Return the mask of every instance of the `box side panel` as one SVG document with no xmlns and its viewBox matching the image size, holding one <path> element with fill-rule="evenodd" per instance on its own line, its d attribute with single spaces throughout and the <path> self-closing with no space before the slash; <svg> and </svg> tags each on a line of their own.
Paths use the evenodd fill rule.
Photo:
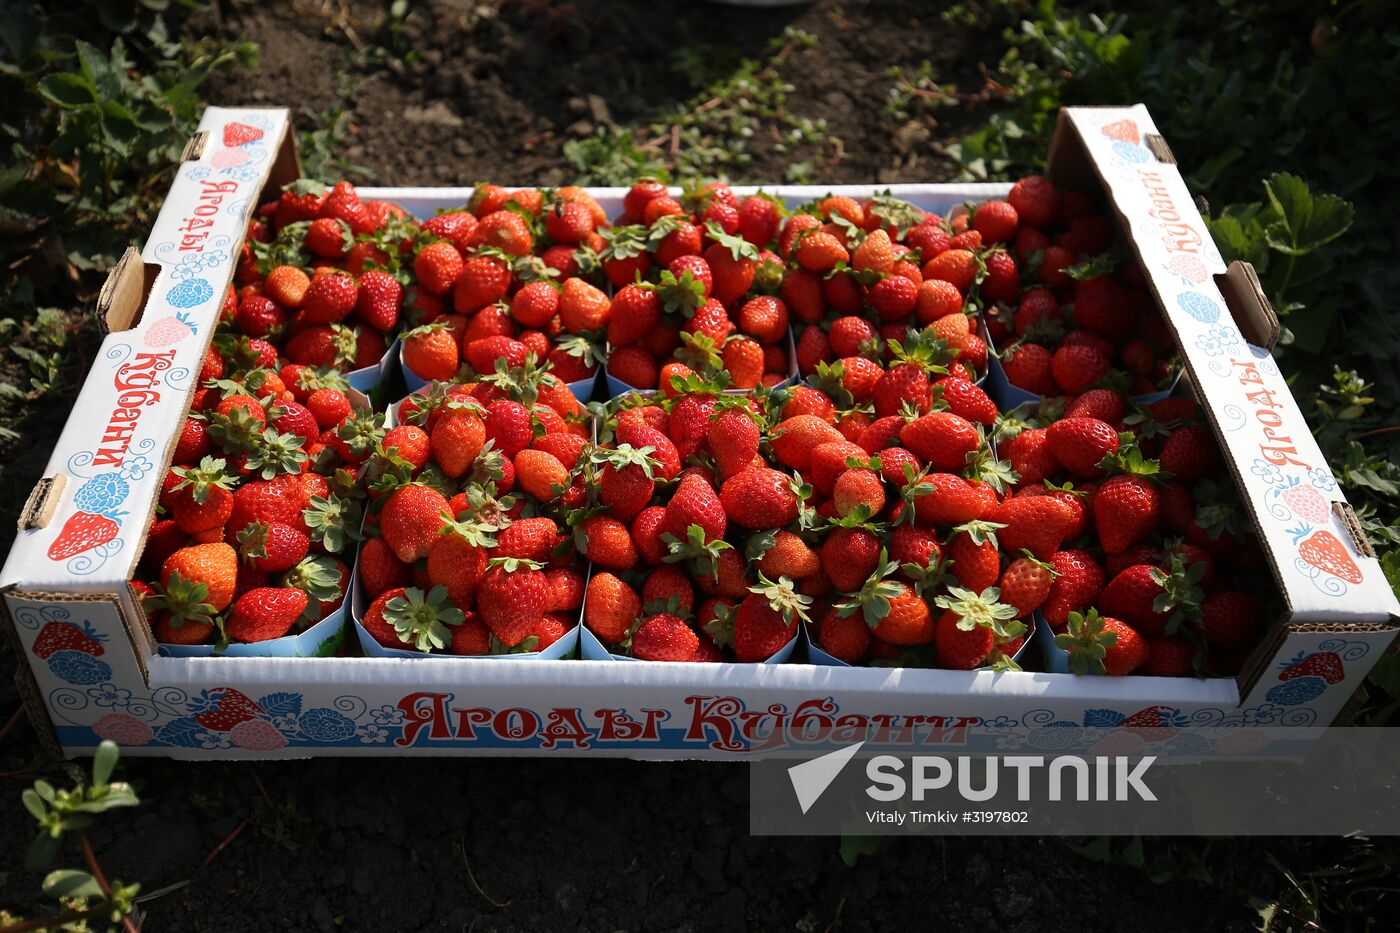
<svg viewBox="0 0 1400 933">
<path fill-rule="evenodd" d="M 148 691 L 140 661 L 119 609 L 120 594 L 73 597 L 62 594 L 10 591 L 4 595 L 5 610 L 13 625 L 21 656 L 28 661 L 36 694 L 66 753 L 93 747 L 104 736 L 124 744 L 142 744 L 162 711 L 153 701 L 156 692 Z"/>
<path fill-rule="evenodd" d="M 193 389 L 244 237 L 247 219 L 288 127 L 285 110 L 227 110 L 210 108 L 200 124 L 205 144 L 199 158 L 181 164 L 142 257 L 149 289 L 138 321 L 133 307 L 113 318 L 130 326 L 105 338 L 44 473 L 47 478 L 62 474 L 67 478 L 51 518 L 43 526 L 20 530 L 0 582 L 48 591 L 107 592 L 127 579 L 152 516 L 164 464 Z"/>
<path fill-rule="evenodd" d="M 1075 678 L 1063 675 L 816 667 L 807 665 L 670 665 L 641 662 L 534 661 L 526 665 L 464 660 L 446 665 L 395 659 L 233 659 L 152 657 L 150 689 L 129 689 L 84 675 L 89 684 L 51 678 L 47 694 L 58 735 L 69 754 L 89 753 L 103 736 L 121 742 L 135 753 L 184 757 L 301 757 L 310 755 L 607 754 L 659 758 L 742 758 L 864 738 L 884 744 L 908 744 L 956 728 L 971 740 L 990 742 L 1017 725 L 1046 730 L 1049 743 L 1065 728 L 1084 726 L 1226 725 L 1245 722 L 1233 681 L 1150 678 Z"/>
<path fill-rule="evenodd" d="M 1383 622 L 1395 616 L 1400 608 L 1372 552 L 1347 529 L 1345 500 L 1270 352 L 1247 343 L 1233 319 L 1215 278 L 1226 269 L 1175 164 L 1158 160 L 1166 151 L 1151 144 L 1157 132 L 1145 107 L 1067 109 L 1055 143 L 1059 174 L 1075 174 L 1066 162 L 1078 141 L 1129 229 L 1147 276 L 1177 340 L 1182 356 L 1249 509 L 1296 621 Z"/>
<path fill-rule="evenodd" d="M 1369 671 L 1396 639 L 1397 628 L 1384 624 L 1353 625 L 1293 624 L 1284 626 L 1283 639 L 1270 664 L 1260 672 L 1243 705 L 1259 714 L 1281 717 L 1286 725 L 1331 725 L 1362 684 Z"/>
</svg>

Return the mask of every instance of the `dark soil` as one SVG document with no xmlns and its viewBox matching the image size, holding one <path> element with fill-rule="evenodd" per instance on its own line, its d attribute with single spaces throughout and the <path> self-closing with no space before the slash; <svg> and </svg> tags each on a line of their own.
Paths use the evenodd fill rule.
<svg viewBox="0 0 1400 933">
<path fill-rule="evenodd" d="M 250 765 L 181 763 L 132 758 L 121 773 L 142 786 L 143 807 L 101 819 L 92 839 L 106 872 L 151 891 L 186 880 L 189 884 L 148 903 L 147 930 L 797 929 L 803 931 L 937 927 L 984 930 L 1251 929 L 1251 911 L 1211 889 L 1184 882 L 1156 885 L 1142 871 L 1092 864 L 1055 839 L 900 840 L 848 870 L 833 839 L 750 838 L 745 765 L 655 764 L 609 760 L 328 760 Z M 186 33 L 222 32 L 255 40 L 262 48 L 261 68 L 224 77 L 207 91 L 211 103 L 294 105 L 302 131 L 330 107 L 353 109 L 356 121 L 330 155 L 370 168 L 378 184 L 564 183 L 575 177 L 562 146 L 608 122 L 644 128 L 698 95 L 705 83 L 671 65 L 680 46 L 699 51 L 700 73 L 721 73 L 740 56 L 760 57 L 789 24 L 818 36 L 783 65 L 793 114 L 829 120 L 829 139 L 788 157 L 774 152 L 771 136 L 757 135 L 743 180 L 782 181 L 790 159 L 809 159 L 817 182 L 941 180 L 952 170 L 938 150 L 977 117 L 976 103 L 896 120 L 884 111 L 892 64 L 912 68 L 932 57 L 940 80 L 973 95 L 981 89 L 979 65 L 1000 55 L 995 36 L 944 25 L 924 3 L 840 3 L 772 10 L 745 10 L 703 3 L 632 4 L 444 1 L 414 6 L 396 38 L 377 7 L 304 1 L 261 8 L 229 1 L 186 22 Z M 19 867 L 33 823 L 14 799 L 42 765 L 32 731 L 22 725 L 0 745 L 0 905 L 28 914 L 44 903 L 38 876 Z M 37 418 L 23 447 L 33 454 L 6 464 L 0 480 L 21 502 L 61 424 Z M 0 685 L 0 722 L 18 708 L 18 697 L 6 678 Z M 16 659 L 0 638 L 0 670 L 11 671 Z M 61 864 L 77 866 L 78 853 L 67 850 Z"/>
</svg>

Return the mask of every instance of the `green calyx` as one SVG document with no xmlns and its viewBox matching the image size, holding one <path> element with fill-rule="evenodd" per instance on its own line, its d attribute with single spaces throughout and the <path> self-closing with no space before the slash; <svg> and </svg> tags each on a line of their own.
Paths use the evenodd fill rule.
<svg viewBox="0 0 1400 933">
<path fill-rule="evenodd" d="M 360 539 L 359 528 L 362 515 L 361 505 L 357 499 L 342 497 L 333 492 L 324 497 L 316 496 L 311 498 L 308 505 L 303 511 L 303 517 L 311 533 L 311 540 L 322 544 L 329 552 L 339 553 L 344 550 L 349 542 Z"/>
<path fill-rule="evenodd" d="M 1204 562 L 1197 562 L 1187 569 L 1180 557 L 1174 557 L 1170 572 L 1155 567 L 1150 570 L 1151 579 L 1164 589 L 1153 601 L 1153 611 L 1157 613 L 1171 613 L 1166 622 L 1165 633 L 1169 635 L 1177 633 L 1186 621 L 1199 622 L 1202 617 L 1201 603 L 1205 595 L 1199 584 L 1208 568 Z"/>
<path fill-rule="evenodd" d="M 962 587 L 950 587 L 947 594 L 939 597 L 934 601 L 938 607 L 952 611 L 958 616 L 957 628 L 969 632 L 979 626 L 989 628 L 1000 640 L 1010 640 L 1024 633 L 1027 627 L 1016 618 L 1016 609 L 999 601 L 1000 592 L 997 587 L 989 587 L 978 594 Z"/>
<path fill-rule="evenodd" d="M 876 569 L 857 592 L 833 605 L 840 616 L 847 616 L 861 610 L 868 627 L 876 629 L 889 613 L 891 601 L 904 593 L 906 588 L 903 584 L 887 578 L 898 570 L 898 566 L 889 561 L 887 551 L 882 548 Z"/>
<path fill-rule="evenodd" d="M 810 618 L 807 611 L 812 602 L 811 598 L 798 593 L 792 580 L 787 577 L 781 577 L 776 582 L 768 578 L 760 571 L 758 575 L 758 583 L 749 587 L 749 591 L 763 597 L 771 609 L 779 613 L 785 624 L 790 627 L 799 619 L 810 623 Z"/>
<path fill-rule="evenodd" d="M 1067 617 L 1067 632 L 1055 636 L 1054 645 L 1069 652 L 1069 665 L 1071 672 L 1078 675 L 1107 673 L 1104 661 L 1108 648 L 1116 645 L 1118 640 L 1117 633 L 1107 628 L 1105 622 L 1096 609 L 1090 608 L 1087 613 L 1070 612 Z"/>
<path fill-rule="evenodd" d="M 706 302 L 704 286 L 689 269 L 684 269 L 679 278 L 668 270 L 662 272 L 657 283 L 654 287 L 665 313 L 682 316 L 687 319 L 692 318 L 696 310 Z"/>
<path fill-rule="evenodd" d="M 483 548 L 493 547 L 498 543 L 493 536 L 497 528 L 492 525 L 480 520 L 464 520 L 448 519 L 439 531 L 441 535 L 455 537 L 474 547 Z"/>
<path fill-rule="evenodd" d="M 244 463 L 245 467 L 267 481 L 279 475 L 300 473 L 303 464 L 307 462 L 308 456 L 303 447 L 304 439 L 295 434 L 280 432 L 272 428 L 266 428 L 253 438 Z"/>
<path fill-rule="evenodd" d="M 717 646 L 722 648 L 733 644 L 734 621 L 737 608 L 726 603 L 717 603 L 714 608 L 714 618 L 702 625 L 706 633 Z"/>
<path fill-rule="evenodd" d="M 173 488 L 177 490 L 187 487 L 191 488 L 191 496 L 194 502 L 201 505 L 207 501 L 211 490 L 215 488 L 232 490 L 235 477 L 226 470 L 226 463 L 224 459 L 205 456 L 198 467 L 176 468 L 174 471 L 182 480 Z"/>
<path fill-rule="evenodd" d="M 266 547 L 268 534 L 270 529 L 268 524 L 261 522 L 251 522 L 238 532 L 236 536 L 239 545 L 239 555 L 246 560 L 264 558 L 268 555 Z"/>
<path fill-rule="evenodd" d="M 1158 460 L 1144 458 L 1140 449 L 1135 442 L 1132 433 L 1119 434 L 1120 449 L 1104 456 L 1096 466 L 1111 475 L 1128 475 L 1146 478 L 1156 481 L 1164 481 L 1171 478 L 1171 473 L 1161 470 Z"/>
<path fill-rule="evenodd" d="M 148 613 L 165 610 L 170 614 L 169 623 L 177 629 L 187 622 L 212 624 L 217 611 L 208 601 L 208 586 L 204 583 L 185 579 L 178 573 L 172 573 L 165 588 L 157 586 L 154 594 L 145 598 L 144 605 Z"/>
<path fill-rule="evenodd" d="M 965 533 L 970 537 L 973 543 L 980 546 L 989 543 L 997 545 L 996 531 L 1007 526 L 1003 524 L 979 519 L 975 520 L 956 526 L 951 530 L 955 533 Z"/>
<path fill-rule="evenodd" d="M 367 456 L 377 448 L 384 436 L 384 414 L 366 409 L 352 411 L 337 430 L 337 437 L 345 443 L 353 455 L 360 457 Z"/>
<path fill-rule="evenodd" d="M 299 589 L 307 594 L 308 604 L 301 617 L 309 622 L 319 618 L 319 605 L 340 598 L 344 571 L 335 559 L 323 554 L 313 554 L 306 557 L 282 576 L 281 585 Z"/>
<path fill-rule="evenodd" d="M 227 413 L 209 412 L 207 419 L 209 437 L 227 453 L 235 454 L 246 453 L 252 450 L 262 434 L 265 426 L 265 421 L 256 417 L 246 408 L 236 406 Z"/>
<path fill-rule="evenodd" d="M 465 618 L 464 612 L 451 603 L 446 586 L 435 586 L 426 594 L 419 588 L 409 588 L 386 603 L 384 611 L 385 621 L 393 625 L 398 638 L 406 644 L 411 644 L 419 651 L 427 653 L 435 649 L 444 649 L 451 643 L 451 636 L 446 626 L 461 624 Z"/>
<path fill-rule="evenodd" d="M 530 570 L 538 571 L 543 570 L 544 564 L 528 559 L 513 557 L 494 557 L 488 563 L 488 568 L 501 568 L 507 573 L 512 573 Z"/>
<path fill-rule="evenodd" d="M 668 553 L 662 556 L 663 562 L 676 563 L 686 560 L 693 560 L 696 573 L 711 575 L 711 580 L 718 581 L 720 572 L 720 554 L 726 550 L 732 550 L 732 545 L 722 539 L 708 540 L 706 531 L 698 524 L 691 524 L 687 529 L 687 536 L 684 542 L 669 534 L 662 534 L 661 539 L 667 547 Z"/>
<path fill-rule="evenodd" d="M 654 479 L 654 470 L 660 466 L 660 461 L 651 455 L 655 452 L 655 448 L 651 446 L 636 448 L 629 444 L 624 443 L 611 448 L 600 448 L 593 451 L 589 459 L 593 463 L 599 465 L 610 465 L 618 472 L 632 466 L 639 467 L 647 479 Z"/>
<path fill-rule="evenodd" d="M 671 376 L 671 385 L 678 398 L 683 396 L 708 395 L 719 397 L 732 381 L 728 373 L 721 369 L 706 376 L 696 372 L 683 377 L 678 375 Z M 706 341 L 710 339 L 701 335 L 689 335 L 695 337 L 704 337 Z M 682 340 L 687 335 L 682 334 Z"/>
<path fill-rule="evenodd" d="M 711 337 L 702 333 L 681 332 L 680 337 L 681 345 L 675 352 L 676 359 L 683 363 L 695 373 L 703 378 L 710 378 L 724 371 L 723 357 L 719 347 Z"/>
</svg>

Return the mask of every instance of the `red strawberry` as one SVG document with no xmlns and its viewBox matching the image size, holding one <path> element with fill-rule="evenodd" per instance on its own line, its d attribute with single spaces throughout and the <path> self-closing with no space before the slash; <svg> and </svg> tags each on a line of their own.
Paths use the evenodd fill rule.
<svg viewBox="0 0 1400 933">
<path fill-rule="evenodd" d="M 994 527 L 984 522 L 973 521 L 959 527 L 947 542 L 944 553 L 951 565 L 953 575 L 962 587 L 976 594 L 996 584 L 1000 570 L 1000 555 L 996 539 L 991 533 Z"/>
<path fill-rule="evenodd" d="M 627 526 L 609 515 L 596 515 L 583 520 L 575 529 L 575 541 L 580 552 L 596 566 L 612 570 L 628 570 L 636 564 L 638 555 Z"/>
<path fill-rule="evenodd" d="M 1177 428 L 1170 433 L 1163 444 L 1159 460 L 1161 469 L 1171 474 L 1174 479 L 1187 483 L 1201 479 L 1218 471 L 1220 464 L 1220 456 L 1214 437 L 1207 427 L 1196 423 Z"/>
<path fill-rule="evenodd" d="M 1011 384 L 1032 393 L 1044 396 L 1055 395 L 1058 388 L 1052 373 L 1052 356 L 1041 344 L 1027 342 L 1010 347 L 1002 353 L 1001 362 L 1007 378 Z"/>
<path fill-rule="evenodd" d="M 206 708 L 194 713 L 193 719 L 206 730 L 225 732 L 242 722 L 254 719 L 263 711 L 259 705 L 246 695 L 236 689 L 228 687 L 219 687 L 206 691 L 198 703 L 202 703 Z"/>
<path fill-rule="evenodd" d="M 998 583 L 1001 601 L 1017 609 L 1017 618 L 1022 618 L 1038 608 L 1048 598 L 1053 581 L 1053 568 L 1048 563 L 1025 557 L 1012 561 L 1003 573 Z"/>
<path fill-rule="evenodd" d="M 954 670 L 970 670 L 981 666 L 990 658 L 999 638 L 1012 639 L 1024 631 L 1024 624 L 1014 621 L 1015 608 L 997 601 L 995 591 L 979 594 L 962 587 L 951 587 L 948 595 L 937 598 L 936 604 L 944 610 L 935 624 L 934 640 L 939 668 Z"/>
<path fill-rule="evenodd" d="M 727 526 L 726 511 L 719 497 L 702 476 L 691 474 L 684 477 L 678 485 L 667 507 L 664 531 L 681 541 L 688 540 L 688 530 L 691 525 L 698 525 L 703 529 L 706 542 L 723 538 Z"/>
<path fill-rule="evenodd" d="M 548 583 L 537 562 L 515 558 L 493 558 L 478 587 L 477 603 L 480 616 L 495 637 L 508 647 L 515 647 L 527 637 L 545 611 L 548 600 Z"/>
<path fill-rule="evenodd" d="M 981 440 L 975 427 L 966 419 L 950 412 L 931 412 L 907 424 L 900 434 L 901 443 L 937 471 L 958 471 L 967 465 L 967 455 L 977 450 L 981 445 Z"/>
<path fill-rule="evenodd" d="M 815 639 L 818 647 L 835 658 L 853 664 L 860 662 L 865 656 L 872 640 L 871 629 L 861 613 L 852 613 L 843 617 L 835 609 L 827 611 L 818 624 Z"/>
<path fill-rule="evenodd" d="M 1038 175 L 1032 175 L 1023 178 L 1016 182 L 1007 196 L 1007 200 L 1016 211 L 1021 223 L 1042 227 L 1054 226 L 1059 220 L 1061 195 L 1059 190 L 1053 183 Z"/>
<path fill-rule="evenodd" d="M 1087 614 L 1071 612 L 1068 618 L 1068 631 L 1055 637 L 1056 646 L 1068 651 L 1071 672 L 1078 674 L 1106 674 L 1112 676 L 1122 676 L 1133 672 L 1148 660 L 1148 645 L 1144 638 L 1120 620 L 1100 616 L 1096 610 L 1090 609 Z"/>
<path fill-rule="evenodd" d="M 879 564 L 881 547 L 879 538 L 865 527 L 835 527 L 828 533 L 820 549 L 822 568 L 834 587 L 841 592 L 853 592 L 858 591 Z"/>
<path fill-rule="evenodd" d="M 635 590 L 612 573 L 603 572 L 593 574 L 589 581 L 584 597 L 584 622 L 595 635 L 606 644 L 614 645 L 624 641 L 633 623 L 641 613 L 642 602 Z"/>
<path fill-rule="evenodd" d="M 699 646 L 699 640 L 695 633 L 685 622 L 675 615 L 663 613 L 647 617 L 632 637 L 632 655 L 640 660 L 682 662 L 691 660 Z"/>
<path fill-rule="evenodd" d="M 282 637 L 290 631 L 306 608 L 308 599 L 307 594 L 299 589 L 287 587 L 259 587 L 247 591 L 235 602 L 225 623 L 225 628 L 230 638 L 237 641 L 251 643 Z"/>
<path fill-rule="evenodd" d="M 938 379 L 934 384 L 934 393 L 946 403 L 950 411 L 972 422 L 981 424 L 986 427 L 991 427 L 997 416 L 998 410 L 995 404 L 981 388 L 969 380 L 956 376 L 947 376 Z"/>
<path fill-rule="evenodd" d="M 80 626 L 74 623 L 50 621 L 45 623 L 37 635 L 31 649 L 36 656 L 46 660 L 57 651 L 66 650 L 77 651 L 93 656 L 102 656 L 105 651 L 101 641 L 105 638 L 85 623 Z"/>
<path fill-rule="evenodd" d="M 1240 648 L 1250 643 L 1258 634 L 1261 624 L 1260 607 L 1254 599 L 1240 592 L 1223 590 L 1207 596 L 1201 606 L 1200 630 L 1207 644 L 1216 649 Z"/>
<path fill-rule="evenodd" d="M 50 560 L 61 561 L 108 543 L 117 537 L 121 526 L 117 521 L 106 516 L 83 512 L 75 512 L 67 521 L 47 550 Z"/>
<path fill-rule="evenodd" d="M 1047 496 L 1019 497 L 1005 499 L 991 517 L 991 521 L 1005 525 L 997 534 L 1000 545 L 1006 553 L 1016 555 L 1025 550 L 1038 560 L 1048 560 L 1059 548 L 1073 520 L 1073 515 L 1069 506 L 1055 498 Z"/>
<path fill-rule="evenodd" d="M 752 587 L 735 612 L 733 623 L 733 644 L 736 660 L 743 662 L 755 662 L 767 660 L 784 647 L 795 636 L 798 620 L 808 620 L 806 611 L 812 600 L 795 592 L 791 581 L 784 579 L 774 582 L 760 575 L 758 584 Z"/>
<path fill-rule="evenodd" d="M 781 528 L 796 520 L 798 513 L 798 498 L 787 475 L 776 470 L 764 467 L 740 471 L 725 481 L 720 491 L 720 500 L 730 521 L 736 525 L 756 530 Z"/>
<path fill-rule="evenodd" d="M 1041 609 L 1047 621 L 1054 627 L 1065 626 L 1070 612 L 1086 609 L 1099 597 L 1105 582 L 1104 571 L 1087 552 L 1069 550 L 1056 552 L 1050 562 L 1056 574 L 1050 593 Z"/>
<path fill-rule="evenodd" d="M 1093 500 L 1094 519 L 1100 542 L 1106 552 L 1110 554 L 1121 552 L 1156 529 L 1158 522 L 1158 493 L 1154 484 L 1148 480 L 1136 475 L 1118 475 L 1105 480 L 1095 493 Z"/>
<path fill-rule="evenodd" d="M 1056 350 L 1052 358 L 1052 370 L 1055 381 L 1061 391 L 1072 394 L 1082 392 L 1105 377 L 1110 371 L 1112 364 L 1110 356 L 1096 346 L 1064 343 Z"/>
<path fill-rule="evenodd" d="M 1050 451 L 1061 465 L 1075 477 L 1090 478 L 1102 475 L 1103 471 L 1099 465 L 1105 456 L 1119 450 L 1118 434 L 1111 425 L 1093 418 L 1064 418 L 1050 425 L 1047 429 L 1046 438 Z"/>
<path fill-rule="evenodd" d="M 406 563 L 412 563 L 427 556 L 449 514 L 448 500 L 437 490 L 426 485 L 412 484 L 395 490 L 386 501 L 380 516 L 380 527 L 384 538 L 400 560 Z"/>
<path fill-rule="evenodd" d="M 1334 652 L 1326 651 L 1313 653 L 1293 663 L 1279 674 L 1279 681 L 1287 681 L 1306 676 L 1321 676 L 1329 685 L 1339 683 L 1344 677 L 1344 668 L 1340 657 Z"/>
</svg>

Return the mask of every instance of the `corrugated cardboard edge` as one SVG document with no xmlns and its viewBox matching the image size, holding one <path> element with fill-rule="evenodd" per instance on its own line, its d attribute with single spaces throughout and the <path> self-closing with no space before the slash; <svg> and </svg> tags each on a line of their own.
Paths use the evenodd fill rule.
<svg viewBox="0 0 1400 933">
<path fill-rule="evenodd" d="M 14 681 L 29 721 L 45 753 L 56 760 L 65 757 L 31 665 L 27 662 L 25 649 L 19 637 L 17 627 L 9 611 L 7 601 L 0 597 L 0 625 L 6 632 L 16 659 Z"/>
<path fill-rule="evenodd" d="M 1255 270 L 1251 264 L 1237 260 L 1231 263 L 1224 274 L 1215 276 L 1215 281 L 1230 312 L 1245 339 L 1250 343 L 1272 351 L 1281 337 L 1281 325 L 1276 313 L 1264 292 Z"/>
<path fill-rule="evenodd" d="M 30 529 L 46 527 L 51 522 L 68 482 L 68 474 L 59 473 L 54 475 L 40 478 L 36 483 L 25 503 L 17 520 L 17 530 L 22 532 Z"/>
</svg>

